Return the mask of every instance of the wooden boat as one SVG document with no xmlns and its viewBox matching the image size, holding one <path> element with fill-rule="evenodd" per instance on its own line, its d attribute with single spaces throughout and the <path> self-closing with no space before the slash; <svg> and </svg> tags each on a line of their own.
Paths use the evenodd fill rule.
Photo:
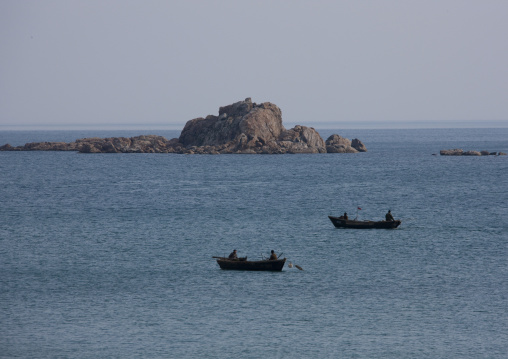
<svg viewBox="0 0 508 359">
<path fill-rule="evenodd" d="M 401 220 L 389 221 L 368 221 L 350 220 L 346 220 L 342 217 L 328 216 L 331 221 L 335 227 L 340 228 L 368 229 L 373 229 L 371 228 L 380 229 L 392 229 L 396 228 L 401 224 Z"/>
<path fill-rule="evenodd" d="M 226 257 L 213 257 L 217 258 L 217 262 L 221 269 L 228 270 L 238 270 L 261 271 L 281 271 L 286 261 L 286 258 L 274 260 L 270 260 L 248 261 L 246 257 L 234 259 L 230 259 Z"/>
</svg>

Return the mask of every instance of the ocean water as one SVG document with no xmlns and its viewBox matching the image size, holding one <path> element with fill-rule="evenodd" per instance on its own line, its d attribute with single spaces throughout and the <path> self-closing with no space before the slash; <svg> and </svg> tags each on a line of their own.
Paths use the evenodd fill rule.
<svg viewBox="0 0 508 359">
<path fill-rule="evenodd" d="M 424 130 L 318 130 L 324 138 L 334 133 L 364 141 L 369 152 L 356 154 L 274 155 L 80 154 L 69 152 L 0 152 L 0 358 L 226 358 L 507 358 L 508 346 L 508 156 L 468 157 L 432 156 L 441 149 L 457 148 L 508 152 L 508 129 L 433 129 Z M 251 259 L 260 259 L 273 249 L 304 270 L 286 267 L 279 273 L 221 271 L 212 256 L 226 255 L 234 249 Z M 71 141 L 83 137 L 135 136 L 142 131 L 0 131 L 0 144 L 20 145 L 34 141 Z M 327 216 L 348 212 L 350 217 L 381 220 L 388 209 L 403 223 L 397 230 L 335 229 Z M 177 131 L 149 131 L 170 138 L 179 136 Z"/>
</svg>

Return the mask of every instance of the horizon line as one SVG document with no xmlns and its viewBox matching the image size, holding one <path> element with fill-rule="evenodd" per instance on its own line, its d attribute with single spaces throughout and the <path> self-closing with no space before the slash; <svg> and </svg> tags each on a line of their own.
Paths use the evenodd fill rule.
<svg viewBox="0 0 508 359">
<path fill-rule="evenodd" d="M 393 129 L 436 129 L 499 128 L 508 128 L 508 120 L 500 120 L 478 121 L 471 120 L 467 121 L 450 120 L 450 121 L 367 121 L 317 122 L 306 124 L 302 124 L 298 122 L 289 122 L 283 125 L 286 129 L 290 129 L 298 125 L 316 129 L 336 130 L 343 129 L 384 129 L 388 130 Z M 38 124 L 12 125 L 4 125 L 0 124 L 0 131 L 33 131 L 48 130 L 55 131 L 59 130 L 66 131 L 122 130 L 130 131 L 135 130 L 183 130 L 185 124 L 163 124 L 159 123 L 129 124 L 124 124 L 101 124 L 50 124 L 42 125 Z"/>
</svg>

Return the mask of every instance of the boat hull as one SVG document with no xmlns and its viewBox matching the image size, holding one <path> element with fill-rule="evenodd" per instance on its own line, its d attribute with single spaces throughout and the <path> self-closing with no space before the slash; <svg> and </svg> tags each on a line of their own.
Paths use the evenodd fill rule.
<svg viewBox="0 0 508 359">
<path fill-rule="evenodd" d="M 331 221 L 335 227 L 340 228 L 366 229 L 395 229 L 401 224 L 401 220 L 389 221 L 368 221 L 346 220 L 339 217 L 328 216 Z"/>
<path fill-rule="evenodd" d="M 222 270 L 236 270 L 259 271 L 281 271 L 286 261 L 286 258 L 275 260 L 248 261 L 246 260 L 232 260 L 225 258 L 220 258 L 216 260 Z"/>
</svg>

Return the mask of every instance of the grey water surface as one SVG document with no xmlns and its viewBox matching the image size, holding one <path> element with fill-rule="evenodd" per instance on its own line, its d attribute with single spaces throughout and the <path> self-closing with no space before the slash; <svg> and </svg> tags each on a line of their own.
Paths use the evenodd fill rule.
<svg viewBox="0 0 508 359">
<path fill-rule="evenodd" d="M 127 357 L 172 358 L 506 358 L 508 351 L 508 156 L 464 157 L 432 156 L 441 149 L 457 148 L 508 152 L 508 129 L 444 129 L 436 130 L 375 130 L 319 131 L 324 138 L 333 133 L 363 140 L 369 152 L 355 154 L 277 155 L 80 154 L 72 152 L 0 152 L 0 358 L 123 358 Z M 212 256 L 226 255 L 234 249 L 251 259 L 260 259 L 273 249 L 304 270 L 286 267 L 278 273 L 221 271 Z M 0 144 L 20 145 L 32 141 L 72 141 L 80 137 L 117 135 L 113 133 L 89 133 L 57 131 L 0 131 Z M 350 217 L 381 220 L 388 209 L 403 223 L 397 230 L 335 229 L 326 216 L 348 212 Z M 178 137 L 178 131 L 153 132 L 169 138 Z"/>
</svg>

